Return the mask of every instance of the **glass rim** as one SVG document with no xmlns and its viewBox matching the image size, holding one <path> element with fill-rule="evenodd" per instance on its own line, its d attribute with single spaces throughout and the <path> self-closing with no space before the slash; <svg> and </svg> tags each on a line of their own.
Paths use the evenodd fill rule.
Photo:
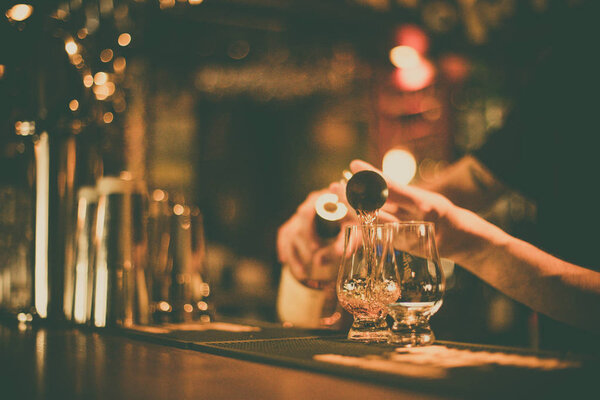
<svg viewBox="0 0 600 400">
<path fill-rule="evenodd" d="M 383 229 L 387 227 L 389 225 L 386 223 L 381 223 L 377 224 L 349 224 L 344 227 L 344 231 L 354 230 L 357 229 L 361 229 L 364 227 L 366 227 L 370 229 Z"/>
<path fill-rule="evenodd" d="M 404 221 L 387 222 L 368 225 L 369 224 L 350 224 L 345 226 L 344 231 L 349 230 L 356 229 L 360 229 L 364 227 L 367 227 L 371 229 L 383 229 L 396 227 L 407 226 L 424 226 L 430 228 L 435 228 L 435 223 L 431 221 L 413 220 L 408 220 Z"/>
<path fill-rule="evenodd" d="M 436 224 L 435 223 L 431 221 L 415 220 L 408 220 L 404 221 L 401 221 L 389 222 L 382 224 L 384 225 L 388 225 L 392 226 L 397 225 L 424 225 L 433 226 Z"/>
</svg>

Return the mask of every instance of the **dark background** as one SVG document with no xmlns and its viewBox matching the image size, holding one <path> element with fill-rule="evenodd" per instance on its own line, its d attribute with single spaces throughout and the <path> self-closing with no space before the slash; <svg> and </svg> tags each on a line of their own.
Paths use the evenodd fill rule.
<svg viewBox="0 0 600 400">
<path fill-rule="evenodd" d="M 12 121 L 25 118 L 38 119 L 58 144 L 75 135 L 79 154 L 75 185 L 91 184 L 99 175 L 114 175 L 126 170 L 147 183 L 149 190 L 165 189 L 174 197 L 198 206 L 203 214 L 208 250 L 207 264 L 222 313 L 275 319 L 273 307 L 280 267 L 276 259 L 275 242 L 277 230 L 309 192 L 337 180 L 352 158 L 363 158 L 380 167 L 383 154 L 393 147 L 404 147 L 415 156 L 418 168 L 415 180 L 428 180 L 456 158 L 479 147 L 492 129 L 500 127 L 521 80 L 538 53 L 548 32 L 568 28 L 561 23 L 563 13 L 579 1 L 542 1 L 478 0 L 469 8 L 459 1 L 259 0 L 204 1 L 199 4 L 177 1 L 74 0 L 35 2 L 33 16 L 22 22 L 9 21 L 3 14 L 13 3 L 3 0 L 0 61 L 1 123 L 0 143 L 6 159 L 15 156 Z M 442 328 L 442 338 L 530 345 L 529 313 L 458 268 L 444 306 L 433 322 Z M 408 26 L 416 27 L 429 41 L 425 56 L 437 70 L 434 80 L 418 90 L 403 90 L 393 79 L 394 68 L 387 53 L 398 43 L 399 29 Z M 535 218 L 535 206 L 517 194 L 510 194 L 483 215 L 516 236 L 526 231 Z M 109 72 L 115 92 L 103 100 L 81 84 L 86 77 L 101 71 Z M 63 44 L 71 38 L 77 42 L 82 61 L 68 57 Z M 125 31 L 133 36 L 130 45 L 118 46 L 117 37 Z M 125 71 L 117 71 L 112 63 L 121 56 L 127 61 Z M 99 57 L 105 48 L 115 52 L 109 63 Z M 0 173 L 4 181 L 13 176 L 6 166 Z M 78 98 L 79 108 L 72 112 L 68 104 Z"/>
</svg>

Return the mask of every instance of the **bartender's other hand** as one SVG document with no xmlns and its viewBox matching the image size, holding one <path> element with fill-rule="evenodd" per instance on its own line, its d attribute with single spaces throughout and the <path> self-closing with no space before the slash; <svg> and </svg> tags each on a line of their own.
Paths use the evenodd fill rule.
<svg viewBox="0 0 600 400">
<path fill-rule="evenodd" d="M 380 174 L 385 178 L 389 191 L 388 199 L 380 211 L 379 217 L 380 221 L 385 222 L 416 220 L 435 222 L 436 235 L 440 252 L 445 256 L 451 256 L 456 251 L 456 247 L 461 245 L 457 233 L 461 229 L 457 226 L 453 211 L 458 208 L 447 198 L 440 194 L 423 189 L 413 185 L 405 185 L 396 183 L 370 164 L 361 160 L 355 160 L 349 165 L 353 174 L 363 170 L 371 170 Z M 342 189 L 341 187 L 335 191 Z"/>
<path fill-rule="evenodd" d="M 315 208 L 315 204 L 318 197 L 325 193 L 329 193 L 331 190 L 324 189 L 310 193 L 303 203 L 301 203 L 295 213 L 279 228 L 277 238 L 277 246 L 278 256 L 280 263 L 288 265 L 292 274 L 299 280 L 307 279 L 311 268 L 330 263 L 338 257 L 340 252 L 340 244 L 343 239 L 341 232 L 332 244 L 325 245 L 316 234 L 314 222 L 316 213 Z"/>
</svg>

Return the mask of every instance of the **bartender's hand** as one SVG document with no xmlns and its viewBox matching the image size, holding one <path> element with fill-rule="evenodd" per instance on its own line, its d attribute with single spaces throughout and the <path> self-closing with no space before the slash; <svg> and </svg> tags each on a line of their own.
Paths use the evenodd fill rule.
<svg viewBox="0 0 600 400">
<path fill-rule="evenodd" d="M 343 248 L 343 226 L 347 224 L 352 220 L 352 216 L 346 216 L 342 223 L 342 228 L 335 241 L 324 244 L 317 235 L 315 227 L 315 202 L 322 194 L 331 192 L 331 190 L 324 189 L 310 193 L 294 214 L 279 229 L 277 239 L 277 250 L 280 263 L 288 265 L 293 275 L 299 280 L 303 280 L 309 277 L 311 268 L 318 268 L 332 263 L 339 259 Z M 345 201 L 345 194 L 338 194 L 340 201 Z"/>
<path fill-rule="evenodd" d="M 411 185 L 403 185 L 395 183 L 381 172 L 370 164 L 361 160 L 355 160 L 349 165 L 353 174 L 363 170 L 372 170 L 382 175 L 386 180 L 389 191 L 388 199 L 380 211 L 379 216 L 379 222 L 390 222 L 416 220 L 435 222 L 436 238 L 440 253 L 444 257 L 451 258 L 458 251 L 463 251 L 464 244 L 461 232 L 464 232 L 463 222 L 455 216 L 459 214 L 464 216 L 463 212 L 458 213 L 459 210 L 466 212 L 468 210 L 461 209 L 455 205 L 443 195 Z M 330 190 L 339 195 L 345 192 L 345 184 L 334 183 L 330 186 Z M 475 214 L 469 213 L 467 220 L 478 218 Z"/>
</svg>

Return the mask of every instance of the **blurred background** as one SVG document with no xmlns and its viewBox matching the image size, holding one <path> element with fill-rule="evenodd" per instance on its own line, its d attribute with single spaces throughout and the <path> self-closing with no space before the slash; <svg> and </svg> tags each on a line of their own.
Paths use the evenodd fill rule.
<svg viewBox="0 0 600 400">
<path fill-rule="evenodd" d="M 490 132 L 500 126 L 527 67 L 532 63 L 547 29 L 561 29 L 561 13 L 579 2 L 563 0 L 85 0 L 21 2 L 1 0 L 0 61 L 2 180 L 27 180 L 27 168 L 15 167 L 14 158 L 29 151 L 23 135 L 15 135 L 14 120 L 35 120 L 57 146 L 58 194 L 94 183 L 101 175 L 128 175 L 146 182 L 150 196 L 160 197 L 163 190 L 198 207 L 203 216 L 206 241 L 206 268 L 217 308 L 221 314 L 275 321 L 274 305 L 281 266 L 277 262 L 275 243 L 278 228 L 310 192 L 339 179 L 352 158 L 364 158 L 379 167 L 390 150 L 403 150 L 389 161 L 402 171 L 414 171 L 399 180 L 427 181 L 458 157 L 481 146 Z M 444 306 L 432 322 L 439 338 L 531 346 L 535 334 L 530 313 L 457 267 Z M 525 235 L 535 217 L 535 206 L 517 194 L 508 194 L 484 216 L 515 235 Z"/>
</svg>

